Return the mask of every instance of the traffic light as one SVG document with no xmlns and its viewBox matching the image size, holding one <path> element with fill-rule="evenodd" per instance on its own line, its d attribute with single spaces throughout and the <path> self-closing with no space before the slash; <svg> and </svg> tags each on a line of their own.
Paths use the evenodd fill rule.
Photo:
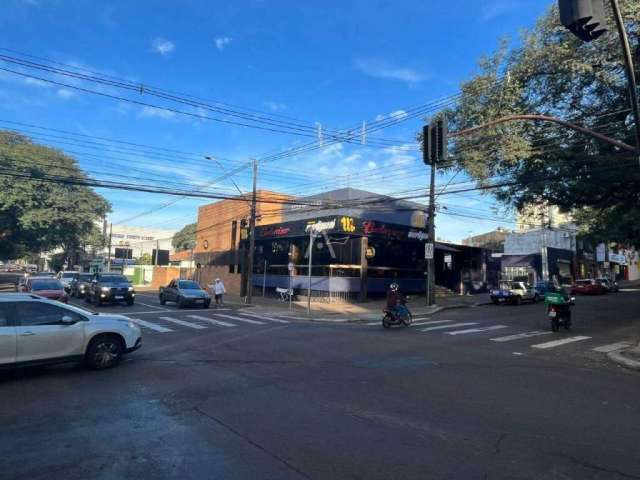
<svg viewBox="0 0 640 480">
<path fill-rule="evenodd" d="M 599 37 L 607 31 L 604 4 L 604 0 L 559 0 L 559 10 L 561 23 L 576 36 L 585 42 L 589 42 Z"/>
<path fill-rule="evenodd" d="M 423 126 L 423 162 L 428 165 L 442 161 L 446 159 L 447 155 L 448 128 L 447 125 L 446 117 L 442 116 L 432 122 L 432 124 Z"/>
</svg>

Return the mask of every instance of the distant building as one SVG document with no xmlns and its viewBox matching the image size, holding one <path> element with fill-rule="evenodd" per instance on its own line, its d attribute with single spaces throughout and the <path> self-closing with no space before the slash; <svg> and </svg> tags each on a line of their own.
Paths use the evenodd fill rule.
<svg viewBox="0 0 640 480">
<path fill-rule="evenodd" d="M 498 227 L 497 229 L 489 232 L 469 237 L 462 240 L 463 245 L 488 249 L 492 252 L 499 253 L 504 251 L 504 243 L 510 232 L 506 229 L 502 227 Z"/>
<path fill-rule="evenodd" d="M 564 213 L 560 211 L 559 207 L 553 205 L 549 205 L 545 203 L 539 204 L 530 204 L 526 206 L 518 212 L 516 221 L 518 232 L 523 232 L 540 229 L 544 224 L 549 228 L 558 228 L 572 223 L 572 217 L 570 213 Z"/>
<path fill-rule="evenodd" d="M 110 256 L 112 266 L 135 264 L 145 254 L 150 255 L 152 259 L 152 263 L 155 263 L 154 253 L 157 248 L 158 252 L 158 264 L 164 264 L 168 263 L 168 256 L 173 249 L 172 244 L 172 240 L 175 230 L 159 229 L 153 229 L 135 226 L 121 225 L 113 224 L 111 228 L 111 250 L 109 253 L 105 247 L 104 255 L 106 259 Z M 109 237 L 109 227 L 106 227 L 105 236 L 108 243 Z"/>
</svg>

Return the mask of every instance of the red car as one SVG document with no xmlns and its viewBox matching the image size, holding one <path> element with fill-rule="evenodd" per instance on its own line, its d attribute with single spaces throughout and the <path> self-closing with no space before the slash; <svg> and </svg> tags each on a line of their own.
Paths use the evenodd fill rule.
<svg viewBox="0 0 640 480">
<path fill-rule="evenodd" d="M 32 277 L 34 278 L 29 278 L 23 288 L 24 292 L 32 293 L 51 300 L 57 300 L 66 303 L 68 302 L 68 296 L 61 282 L 55 278 L 45 277 Z"/>
<path fill-rule="evenodd" d="M 607 293 L 607 289 L 603 284 L 599 283 L 592 279 L 588 279 L 584 280 L 578 280 L 571 288 L 571 295 L 598 295 Z"/>
</svg>

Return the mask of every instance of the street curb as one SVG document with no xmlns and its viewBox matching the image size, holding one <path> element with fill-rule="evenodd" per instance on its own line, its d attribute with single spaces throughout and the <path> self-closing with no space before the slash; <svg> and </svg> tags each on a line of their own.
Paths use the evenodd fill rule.
<svg viewBox="0 0 640 480">
<path fill-rule="evenodd" d="M 619 365 L 634 370 L 640 371 L 640 361 L 631 359 L 623 354 L 623 352 L 631 350 L 639 350 L 639 347 L 635 347 L 632 349 L 622 350 L 610 352 L 607 355 L 607 357 Z"/>
</svg>

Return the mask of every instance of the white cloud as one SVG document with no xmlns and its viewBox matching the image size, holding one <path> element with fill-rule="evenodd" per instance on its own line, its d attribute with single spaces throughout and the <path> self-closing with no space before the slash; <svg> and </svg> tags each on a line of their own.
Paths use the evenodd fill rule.
<svg viewBox="0 0 640 480">
<path fill-rule="evenodd" d="M 370 169 L 375 169 L 377 166 L 376 162 L 372 161 L 370 161 L 367 163 L 367 167 Z"/>
<path fill-rule="evenodd" d="M 51 84 L 47 82 L 35 78 L 27 77 L 24 79 L 24 83 L 28 84 L 29 85 L 48 88 L 51 87 Z"/>
<path fill-rule="evenodd" d="M 75 96 L 77 94 L 71 90 L 70 90 L 62 88 L 57 90 L 57 93 L 58 97 L 65 99 L 69 99 Z"/>
<path fill-rule="evenodd" d="M 343 161 L 345 163 L 351 163 L 359 161 L 362 157 L 362 155 L 358 153 L 354 153 L 344 158 Z"/>
<path fill-rule="evenodd" d="M 160 37 L 156 38 L 152 41 L 152 46 L 155 51 L 161 55 L 165 56 L 171 53 L 175 50 L 175 44 L 169 40 Z"/>
<path fill-rule="evenodd" d="M 390 113 L 389 116 L 390 118 L 397 119 L 402 119 L 408 116 L 407 112 L 403 110 L 397 110 L 395 111 Z"/>
<path fill-rule="evenodd" d="M 385 119 L 386 118 L 385 115 L 381 114 L 377 114 L 379 115 L 376 115 L 375 120 L 377 121 L 381 121 Z"/>
<path fill-rule="evenodd" d="M 224 36 L 226 37 L 219 37 L 215 39 L 215 43 L 216 47 L 218 50 L 222 50 L 232 41 L 232 37 L 228 37 Z"/>
<path fill-rule="evenodd" d="M 393 65 L 383 60 L 377 59 L 357 59 L 355 63 L 357 69 L 366 75 L 376 78 L 395 80 L 402 81 L 411 84 L 418 83 L 425 79 L 424 75 L 410 68 Z"/>
<path fill-rule="evenodd" d="M 147 106 L 143 106 L 138 115 L 141 118 L 152 118 L 169 119 L 174 118 L 176 114 L 171 111 L 160 109 Z"/>
<path fill-rule="evenodd" d="M 288 108 L 286 104 L 273 101 L 266 101 L 262 104 L 274 112 L 283 111 L 287 109 Z"/>
</svg>

